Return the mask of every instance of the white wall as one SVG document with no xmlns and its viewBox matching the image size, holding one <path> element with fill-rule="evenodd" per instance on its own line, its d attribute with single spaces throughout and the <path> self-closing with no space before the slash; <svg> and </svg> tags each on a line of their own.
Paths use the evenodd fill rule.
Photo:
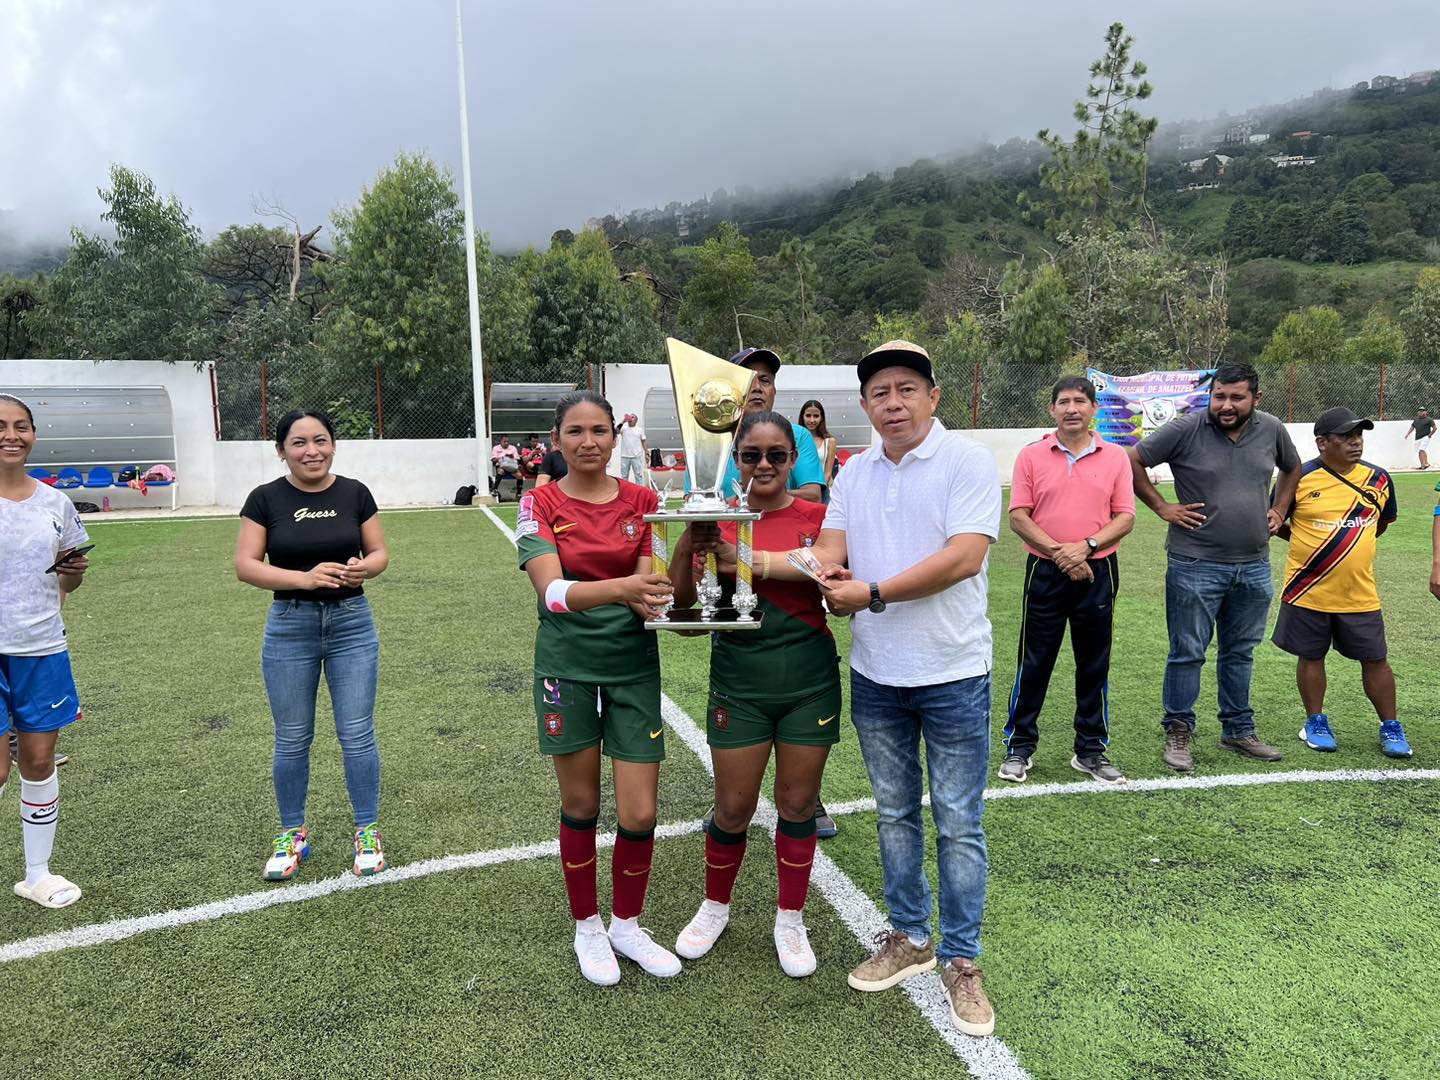
<svg viewBox="0 0 1440 1080">
<path fill-rule="evenodd" d="M 431 440 L 343 440 L 338 440 L 334 471 L 364 482 L 380 506 L 427 505 L 451 502 L 458 486 L 477 485 L 484 493 L 487 485 L 477 480 L 478 461 L 475 439 Z M 239 507 L 252 488 L 281 476 L 285 470 L 273 443 L 257 441 L 211 442 L 217 480 L 216 505 Z"/>
<path fill-rule="evenodd" d="M 0 360 L 0 381 L 13 385 L 48 386 L 164 386 L 171 400 L 176 448 L 179 501 L 185 505 L 208 505 L 216 502 L 213 450 L 215 440 L 209 367 L 197 370 L 192 364 L 152 361 Z"/>
</svg>

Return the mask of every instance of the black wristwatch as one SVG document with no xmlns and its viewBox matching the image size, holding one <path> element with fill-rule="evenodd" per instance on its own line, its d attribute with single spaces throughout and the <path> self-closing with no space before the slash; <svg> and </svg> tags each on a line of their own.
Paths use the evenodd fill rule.
<svg viewBox="0 0 1440 1080">
<path fill-rule="evenodd" d="M 1092 556 L 1098 549 L 1098 541 L 1093 537 L 1086 537 L 1085 541 Z"/>
<path fill-rule="evenodd" d="M 887 606 L 885 602 L 880 596 L 878 583 L 872 581 L 869 585 L 870 593 L 870 600 L 868 606 L 869 611 L 876 614 L 884 612 Z"/>
</svg>

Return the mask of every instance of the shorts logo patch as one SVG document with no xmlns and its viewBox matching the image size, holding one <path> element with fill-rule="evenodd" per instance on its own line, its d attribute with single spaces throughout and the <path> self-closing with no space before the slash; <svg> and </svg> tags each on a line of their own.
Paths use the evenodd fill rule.
<svg viewBox="0 0 1440 1080">
<path fill-rule="evenodd" d="M 835 718 L 835 714 L 825 718 L 817 720 L 817 725 L 823 727 L 831 723 Z"/>
<path fill-rule="evenodd" d="M 713 717 L 714 723 L 717 729 L 723 731 L 728 730 L 730 721 L 728 712 L 725 708 L 716 707 L 713 711 Z"/>
<path fill-rule="evenodd" d="M 627 540 L 633 540 L 637 539 L 640 531 L 640 526 L 638 521 L 633 517 L 622 520 L 619 527 L 621 532 Z"/>
<path fill-rule="evenodd" d="M 545 704 L 559 707 L 565 704 L 563 692 L 565 683 L 562 679 L 545 678 L 543 682 L 542 700 Z"/>
<path fill-rule="evenodd" d="M 545 735 L 552 737 L 557 737 L 563 734 L 563 715 L 559 713 L 546 713 L 544 716 Z"/>
</svg>

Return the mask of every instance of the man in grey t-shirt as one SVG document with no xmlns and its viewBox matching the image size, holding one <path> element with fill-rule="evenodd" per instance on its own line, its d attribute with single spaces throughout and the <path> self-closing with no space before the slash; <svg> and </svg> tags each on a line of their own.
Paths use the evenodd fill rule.
<svg viewBox="0 0 1440 1080">
<path fill-rule="evenodd" d="M 1282 753 L 1258 739 L 1249 697 L 1254 647 L 1263 639 L 1273 588 L 1268 552 L 1269 539 L 1284 523 L 1280 507 L 1290 506 L 1300 478 L 1301 460 L 1281 421 L 1256 409 L 1261 397 L 1257 372 L 1248 364 L 1224 364 L 1214 373 L 1208 409 L 1169 422 L 1129 450 L 1137 497 L 1169 524 L 1167 539 L 1166 608 L 1170 647 L 1162 691 L 1166 736 L 1163 760 L 1173 769 L 1189 772 L 1195 768 L 1191 742 L 1196 723 L 1194 708 L 1208 644 L 1218 630 L 1217 673 L 1222 747 L 1262 761 L 1279 761 Z M 1149 479 L 1146 469 L 1169 463 L 1179 501 L 1168 503 Z M 1277 467 L 1280 473 L 1272 506 L 1269 487 Z"/>
</svg>

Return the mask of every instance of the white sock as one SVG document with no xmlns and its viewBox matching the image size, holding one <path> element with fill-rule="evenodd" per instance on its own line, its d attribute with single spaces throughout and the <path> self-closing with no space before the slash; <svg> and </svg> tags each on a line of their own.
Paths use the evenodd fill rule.
<svg viewBox="0 0 1440 1080">
<path fill-rule="evenodd" d="M 623 919 L 612 916 L 609 931 L 612 937 L 617 937 L 627 940 L 632 939 L 639 934 L 638 917 Z"/>
<path fill-rule="evenodd" d="M 915 934 L 907 934 L 907 938 L 912 947 L 919 949 L 923 949 L 930 940 L 928 937 L 913 935 Z"/>
<path fill-rule="evenodd" d="M 59 789 L 57 772 L 53 772 L 46 780 L 36 782 L 21 778 L 21 811 L 23 844 L 26 862 L 26 885 L 31 888 L 49 873 L 49 860 L 52 852 L 58 817 Z"/>
</svg>

